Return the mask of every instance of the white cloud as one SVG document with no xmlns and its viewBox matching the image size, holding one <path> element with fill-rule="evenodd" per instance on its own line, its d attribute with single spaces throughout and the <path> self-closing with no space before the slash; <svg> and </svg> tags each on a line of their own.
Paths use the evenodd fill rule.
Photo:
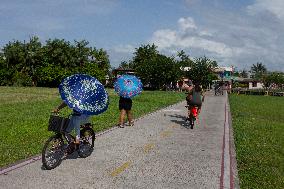
<svg viewBox="0 0 284 189">
<path fill-rule="evenodd" d="M 180 18 L 178 21 L 179 26 L 182 31 L 190 30 L 194 30 L 197 29 L 197 28 L 193 19 L 194 18 L 188 17 L 186 18 Z"/>
<path fill-rule="evenodd" d="M 284 0 L 255 0 L 253 4 L 248 5 L 243 3 L 238 3 L 239 9 L 233 8 L 226 4 L 221 8 L 215 8 L 199 0 L 184 0 L 188 13 L 195 12 L 196 17 L 190 16 L 177 19 L 176 27 L 170 28 L 159 29 L 153 32 L 148 43 L 154 43 L 158 46 L 158 50 L 162 53 L 168 55 L 175 55 L 178 51 L 183 50 L 192 57 L 196 57 L 205 56 L 217 61 L 219 65 L 226 66 L 234 65 L 239 69 L 245 69 L 249 70 L 251 66 L 257 62 L 262 62 L 270 71 L 284 71 L 284 56 L 283 52 L 284 46 L 284 10 Z"/>
<path fill-rule="evenodd" d="M 284 21 L 284 1 L 282 0 L 256 0 L 255 3 L 247 7 L 248 12 L 253 15 L 260 13 L 264 11 L 267 11 L 274 15 L 278 18 Z"/>
<path fill-rule="evenodd" d="M 214 35 L 210 32 L 205 30 L 201 31 L 200 31 L 199 35 L 202 36 L 212 36 Z"/>
<path fill-rule="evenodd" d="M 173 55 L 173 52 L 183 50 L 194 57 L 204 56 L 217 60 L 220 65 L 228 66 L 233 65 L 241 69 L 250 69 L 251 65 L 257 62 L 261 62 L 265 64 L 269 70 L 276 71 L 284 71 L 284 54 L 281 52 L 284 47 L 284 24 L 278 21 L 284 21 L 284 12 L 279 11 L 284 9 L 284 1 L 269 1 L 265 0 L 261 1 L 257 0 L 254 4 L 244 7 L 246 11 L 236 13 L 223 10 L 222 11 L 208 8 L 206 13 L 196 19 L 190 17 L 178 19 L 176 29 L 164 29 L 155 31 L 152 36 L 150 42 L 155 43 L 158 47 L 159 51 L 168 55 Z M 199 21 L 200 17 L 203 20 L 202 25 Z"/>
<path fill-rule="evenodd" d="M 177 39 L 177 35 L 175 31 L 167 29 L 163 30 L 159 30 L 155 32 L 154 31 L 152 42 L 156 44 L 160 49 L 164 49 L 167 48 L 172 47 L 175 42 L 176 44 Z"/>
<path fill-rule="evenodd" d="M 173 52 L 172 48 L 173 49 L 182 49 L 199 48 L 199 49 L 215 53 L 219 55 L 226 56 L 232 56 L 232 50 L 228 47 L 224 43 L 211 40 L 200 37 L 211 32 L 198 31 L 194 21 L 190 16 L 186 18 L 180 18 L 178 21 L 179 28 L 175 31 L 169 29 L 159 30 L 154 33 L 151 40 L 151 43 L 155 43 L 162 52 L 164 50 L 169 52 Z M 193 29 L 196 32 L 192 32 Z"/>
</svg>

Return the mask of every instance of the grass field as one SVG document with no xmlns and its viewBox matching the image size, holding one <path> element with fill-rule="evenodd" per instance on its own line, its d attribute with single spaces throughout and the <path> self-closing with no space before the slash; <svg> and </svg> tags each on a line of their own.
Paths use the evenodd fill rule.
<svg viewBox="0 0 284 189">
<path fill-rule="evenodd" d="M 42 148 L 44 143 L 52 133 L 47 131 L 47 126 L 50 113 L 56 106 L 58 106 L 61 100 L 57 89 L 47 88 L 31 88 L 9 87 L 0 87 L 0 137 L 1 141 L 0 146 L 0 167 L 16 162 L 18 160 L 24 159 L 41 153 Z M 175 103 L 186 98 L 184 93 L 157 91 L 143 91 L 143 93 L 133 99 L 133 112 L 135 119 L 146 114 Z M 97 131 L 104 130 L 113 126 L 118 123 L 119 110 L 118 109 L 118 101 L 119 99 L 112 89 L 108 90 L 110 100 L 109 109 L 101 115 L 91 117 Z M 67 108 L 64 109 L 63 114 L 67 115 L 72 112 Z"/>
<path fill-rule="evenodd" d="M 259 96 L 231 95 L 229 98 L 232 115 L 235 141 L 237 157 L 238 171 L 240 179 L 240 184 L 241 188 L 250 188 L 254 189 L 261 188 L 266 189 L 270 188 L 277 189 L 284 188 L 284 97 Z"/>
</svg>

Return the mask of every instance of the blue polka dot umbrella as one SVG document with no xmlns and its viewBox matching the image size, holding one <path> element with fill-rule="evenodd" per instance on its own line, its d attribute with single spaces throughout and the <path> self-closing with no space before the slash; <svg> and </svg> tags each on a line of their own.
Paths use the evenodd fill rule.
<svg viewBox="0 0 284 189">
<path fill-rule="evenodd" d="M 119 76 L 114 84 L 114 88 L 116 92 L 117 92 L 119 96 L 121 96 L 125 98 L 131 98 L 135 96 L 140 94 L 142 92 L 142 88 L 143 86 L 140 79 L 133 75 L 121 75 L 123 76 Z"/>
<path fill-rule="evenodd" d="M 97 115 L 107 110 L 109 102 L 108 94 L 103 85 L 95 78 L 88 75 L 82 74 L 76 74 L 71 76 L 64 79 L 59 86 L 59 92 L 62 98 L 69 107 L 83 114 L 92 115 Z"/>
</svg>

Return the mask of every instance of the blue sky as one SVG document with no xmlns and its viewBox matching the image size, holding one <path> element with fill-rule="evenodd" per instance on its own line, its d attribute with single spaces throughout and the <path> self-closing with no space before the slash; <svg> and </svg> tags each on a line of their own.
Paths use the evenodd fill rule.
<svg viewBox="0 0 284 189">
<path fill-rule="evenodd" d="M 90 46 L 104 49 L 108 52 L 112 66 L 117 67 L 121 61 L 127 61 L 133 57 L 134 50 L 143 44 L 150 44 L 155 43 L 158 47 L 159 52 L 168 56 L 175 56 L 179 50 L 183 50 L 192 57 L 206 56 L 217 61 L 222 66 L 235 66 L 239 69 L 250 69 L 251 65 L 261 61 L 271 71 L 284 71 L 284 0 L 278 0 L 36 0 L 0 0 L 0 44 L 1 48 L 10 41 L 17 40 L 29 40 L 30 36 L 38 36 L 43 43 L 48 39 L 60 38 L 71 42 L 85 39 L 90 42 Z"/>
</svg>

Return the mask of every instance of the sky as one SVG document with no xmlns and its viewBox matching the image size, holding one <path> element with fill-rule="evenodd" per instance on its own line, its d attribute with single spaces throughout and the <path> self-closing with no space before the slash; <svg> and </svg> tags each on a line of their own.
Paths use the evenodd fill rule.
<svg viewBox="0 0 284 189">
<path fill-rule="evenodd" d="M 33 36 L 37 36 L 43 44 L 49 39 L 64 39 L 71 42 L 83 40 L 87 40 L 90 47 L 102 48 L 107 51 L 112 67 L 117 67 L 123 61 L 131 60 L 136 49 L 142 45 L 155 44 L 161 54 L 168 56 L 177 56 L 177 52 L 184 50 L 186 54 L 193 58 L 203 57 L 204 56 L 217 61 L 219 66 L 233 66 L 238 70 L 250 70 L 252 65 L 261 62 L 271 71 L 284 71 L 284 0 L 0 0 L 0 46 L 1 50 L 10 40 L 28 41 Z"/>
</svg>

